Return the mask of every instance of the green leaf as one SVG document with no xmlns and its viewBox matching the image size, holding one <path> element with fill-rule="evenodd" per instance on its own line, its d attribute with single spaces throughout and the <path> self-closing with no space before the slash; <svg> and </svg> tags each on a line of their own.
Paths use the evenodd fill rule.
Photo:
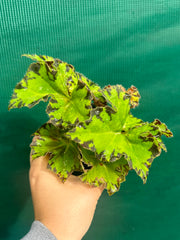
<svg viewBox="0 0 180 240">
<path fill-rule="evenodd" d="M 76 87 L 69 98 L 58 99 L 57 95 L 49 101 L 49 104 L 46 111 L 48 114 L 50 118 L 52 123 L 56 125 L 61 125 L 61 124 L 65 126 L 76 124 L 89 118 L 90 114 L 91 104 L 91 96 L 87 89 L 85 85 L 84 85 L 80 82 L 79 81 Z"/>
<path fill-rule="evenodd" d="M 106 86 L 102 89 L 95 83 L 80 73 L 76 72 L 73 66 L 56 58 L 43 55 L 29 54 L 25 54 L 21 55 L 29 58 L 36 62 L 31 64 L 22 80 L 15 87 L 8 109 L 26 107 L 30 108 L 42 101 L 49 101 L 46 111 L 50 118 L 50 121 L 42 126 L 33 134 L 39 137 L 31 143 L 32 153 L 32 159 L 49 154 L 49 158 L 48 167 L 53 171 L 64 181 L 74 172 L 82 173 L 79 177 L 86 183 L 96 186 L 105 185 L 110 196 L 119 190 L 121 184 L 130 170 L 134 169 L 139 176 L 146 182 L 149 170 L 154 158 L 160 155 L 162 149 L 167 152 L 167 150 L 160 136 L 172 137 L 173 135 L 166 125 L 157 119 L 150 123 L 134 117 L 130 112 L 130 108 L 135 108 L 139 103 L 140 95 L 136 87 L 132 86 L 126 90 L 122 85 Z"/>
<path fill-rule="evenodd" d="M 127 100 L 126 103 L 128 102 L 129 103 L 129 97 L 125 93 L 125 89 L 122 85 L 116 84 L 118 85 L 112 85 L 114 86 L 109 85 L 105 87 L 104 86 L 103 93 L 104 97 L 108 100 L 114 110 L 117 111 L 117 110 L 121 104 L 124 104 L 123 101 L 120 101 L 119 98 L 121 92 L 121 98 L 123 98 L 123 100 Z M 130 108 L 127 103 L 126 105 L 128 106 L 126 107 L 128 112 L 129 112 Z"/>
<path fill-rule="evenodd" d="M 167 137 L 173 137 L 173 135 L 172 133 L 163 122 L 162 124 L 161 121 L 157 119 L 156 119 L 151 123 L 149 125 L 151 128 L 152 129 L 150 133 L 150 131 L 145 132 L 141 134 L 141 138 L 145 140 L 143 141 L 153 141 L 154 143 L 154 144 L 158 150 L 157 156 L 160 155 L 162 149 L 167 152 L 166 146 L 165 146 L 160 137 L 163 135 L 165 135 Z"/>
<path fill-rule="evenodd" d="M 92 98 L 88 88 L 87 88 L 85 84 L 78 80 L 76 73 L 71 65 L 61 61 L 61 60 L 43 56 L 31 55 L 26 55 L 34 60 L 42 60 L 39 62 L 31 64 L 25 76 L 16 86 L 9 105 L 9 110 L 13 108 L 20 108 L 25 106 L 30 108 L 37 104 L 41 101 L 47 101 L 50 96 L 50 101 L 47 107 L 47 112 L 52 122 L 56 125 L 64 124 L 62 125 L 66 126 L 69 124 L 74 124 L 78 122 L 83 121 L 89 118 L 91 106 L 91 102 Z"/>
<path fill-rule="evenodd" d="M 150 166 L 154 158 L 159 155 L 163 146 L 159 144 L 161 141 L 157 135 L 157 131 L 152 123 L 144 122 L 141 120 L 133 117 L 130 113 L 130 109 L 129 98 L 126 97 L 126 93 L 118 86 L 114 86 L 110 91 L 109 90 L 104 94 L 110 96 L 110 100 L 115 107 L 116 105 L 116 112 L 113 112 L 110 107 L 98 108 L 91 110 L 91 118 L 83 124 L 77 125 L 74 129 L 67 132 L 67 136 L 70 136 L 72 140 L 79 143 L 85 148 L 95 152 L 101 160 L 110 162 L 120 158 L 123 155 L 126 159 L 130 167 L 135 170 L 138 175 L 142 178 L 144 183 L 146 182 Z M 143 134 L 151 133 L 152 137 L 147 139 Z M 166 135 L 167 131 L 163 128 L 162 134 Z"/>
<path fill-rule="evenodd" d="M 85 149 L 81 147 L 82 156 L 85 163 L 93 167 L 89 170 L 86 170 L 80 177 L 82 181 L 88 183 L 97 187 L 103 184 L 107 190 L 108 194 L 111 195 L 117 191 L 119 190 L 120 186 L 121 183 L 125 181 L 125 178 L 128 173 L 129 169 L 129 167 L 127 161 L 122 157 L 118 160 L 114 162 L 111 163 L 107 162 L 103 162 L 98 160 L 93 152 Z"/>
<path fill-rule="evenodd" d="M 35 135 L 40 137 L 31 143 L 32 153 L 32 159 L 34 159 L 41 156 L 44 156 L 49 153 L 50 154 L 50 158 L 48 162 L 49 168 L 53 171 L 64 181 L 67 179 L 70 174 L 74 171 L 82 171 L 82 168 L 80 162 L 81 156 L 79 151 L 77 147 L 77 144 L 64 137 L 64 134 L 67 130 L 63 128 L 56 128 L 53 124 L 49 123 L 46 123 L 37 130 L 34 134 Z"/>
<path fill-rule="evenodd" d="M 162 123 L 159 119 L 155 119 L 150 125 L 150 127 L 151 125 L 154 131 L 153 130 L 153 134 L 158 136 L 165 135 L 167 137 L 173 137 L 173 135 L 171 131 L 167 128 L 166 124 Z"/>
<path fill-rule="evenodd" d="M 103 94 L 109 103 L 111 103 L 113 108 L 116 109 L 116 104 L 120 103 L 119 102 L 116 96 L 117 94 L 115 93 L 117 90 L 118 94 L 118 95 L 123 93 L 124 99 L 126 98 L 129 99 L 129 103 L 131 108 L 134 108 L 139 105 L 140 94 L 139 93 L 136 87 L 132 85 L 127 91 L 122 85 L 117 84 L 117 85 L 110 86 L 112 85 L 105 86 L 103 90 Z"/>
<path fill-rule="evenodd" d="M 54 62 L 54 58 L 52 57 L 47 56 L 43 55 L 39 55 L 33 54 L 32 55 L 28 54 L 24 54 L 21 56 L 24 56 L 33 60 L 33 61 L 44 62 L 52 62 L 50 61 Z"/>
<path fill-rule="evenodd" d="M 84 83 L 86 84 L 86 85 L 90 91 L 93 98 L 94 102 L 96 106 L 102 106 L 106 105 L 106 100 L 103 95 L 103 91 L 101 90 L 100 86 L 89 79 L 82 74 L 81 73 L 77 73 L 78 78 Z"/>
</svg>

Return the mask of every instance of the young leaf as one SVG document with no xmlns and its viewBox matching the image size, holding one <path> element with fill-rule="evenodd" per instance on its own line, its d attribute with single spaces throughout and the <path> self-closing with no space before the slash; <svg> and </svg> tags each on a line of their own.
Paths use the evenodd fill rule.
<svg viewBox="0 0 180 240">
<path fill-rule="evenodd" d="M 131 86 L 131 88 L 129 88 L 126 92 L 130 98 L 130 102 L 131 108 L 134 108 L 138 106 L 139 104 L 140 95 L 136 87 L 135 86 Z"/>
<path fill-rule="evenodd" d="M 114 161 L 114 159 L 119 159 L 123 155 L 128 162 L 129 166 L 135 170 L 137 174 L 141 177 L 145 184 L 150 166 L 155 156 L 156 157 L 159 156 L 162 146 L 158 145 L 157 147 L 157 141 L 159 142 L 157 134 L 154 129 L 155 128 L 152 123 L 150 124 L 139 119 L 133 117 L 129 112 L 130 109 L 129 100 L 119 86 L 114 86 L 109 94 L 112 105 L 116 105 L 116 112 L 112 112 L 109 107 L 93 109 L 91 112 L 91 118 L 83 124 L 77 125 L 74 129 L 67 132 L 67 135 L 71 137 L 72 140 L 79 143 L 85 148 L 89 149 L 92 151 L 96 152 L 101 160 L 110 161 Z M 152 135 L 151 139 L 147 139 L 143 137 L 143 133 L 151 133 Z M 160 133 L 166 135 L 168 130 L 165 130 Z"/>
<path fill-rule="evenodd" d="M 79 151 L 77 147 L 77 144 L 69 140 L 64 137 L 64 132 L 68 131 L 63 128 L 56 128 L 53 124 L 49 123 L 46 123 L 37 130 L 34 134 L 35 135 L 40 137 L 34 141 L 31 145 L 32 151 L 32 159 L 34 159 L 38 157 L 43 156 L 49 153 L 50 154 L 50 158 L 48 162 L 49 168 L 53 170 L 64 182 L 73 171 L 82 171 L 82 168 L 80 162 L 81 156 Z"/>
<path fill-rule="evenodd" d="M 127 161 L 122 157 L 118 160 L 112 163 L 99 161 L 96 157 L 94 152 L 88 150 L 81 147 L 80 149 L 81 149 L 83 160 L 86 164 L 90 165 L 93 167 L 89 170 L 85 170 L 87 171 L 81 175 L 80 176 L 83 182 L 89 183 L 90 185 L 99 186 L 103 184 L 107 190 L 108 194 L 111 195 L 117 191 L 119 190 L 120 186 L 121 183 L 125 181 L 125 178 L 128 173 L 129 169 L 129 167 Z"/>
</svg>

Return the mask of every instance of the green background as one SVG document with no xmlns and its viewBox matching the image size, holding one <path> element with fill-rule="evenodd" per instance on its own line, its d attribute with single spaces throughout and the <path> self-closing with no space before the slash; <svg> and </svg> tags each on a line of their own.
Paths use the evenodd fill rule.
<svg viewBox="0 0 180 240">
<path fill-rule="evenodd" d="M 74 65 L 76 70 L 102 86 L 119 83 L 128 89 L 132 84 L 139 89 L 141 95 L 140 106 L 133 111 L 134 116 L 150 122 L 157 118 L 166 123 L 174 134 L 174 138 L 170 139 L 163 138 L 169 152 L 164 152 L 153 162 L 148 179 L 147 184 L 143 185 L 141 179 L 132 171 L 128 176 L 126 182 L 122 184 L 120 191 L 110 198 L 105 190 L 99 201 L 91 227 L 83 240 L 97 239 L 128 240 L 157 240 L 180 240 L 180 227 L 180 183 L 179 179 L 180 171 L 180 161 L 178 153 L 179 141 L 179 124 L 180 116 L 179 112 L 180 66 L 180 0 L 93 0 L 89 1 L 79 0 L 1 0 L 0 11 L 0 103 L 0 179 L 0 239 L 7 240 L 19 239 L 28 231 L 33 220 L 33 210 L 28 179 L 30 135 L 42 125 L 48 118 L 44 111 L 46 104 L 42 103 L 31 109 L 25 108 L 7 111 L 8 103 L 14 87 L 23 77 L 29 65 L 32 61 L 24 57 L 20 58 L 22 54 L 43 54 L 55 57 Z"/>
</svg>

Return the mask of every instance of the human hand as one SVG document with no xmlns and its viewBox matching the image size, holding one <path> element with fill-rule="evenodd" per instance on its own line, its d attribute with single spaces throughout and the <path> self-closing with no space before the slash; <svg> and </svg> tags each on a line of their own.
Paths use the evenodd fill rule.
<svg viewBox="0 0 180 240">
<path fill-rule="evenodd" d="M 84 183 L 76 176 L 71 175 L 64 184 L 58 177 L 58 176 L 49 169 L 47 167 L 49 155 L 32 160 L 30 156 L 30 169 L 29 176 L 33 203 L 35 216 L 35 220 L 42 222 L 55 236 L 59 240 L 80 240 L 85 234 L 88 230 L 92 221 L 94 214 L 97 202 L 104 188 L 105 187 L 93 187 L 88 185 Z"/>
</svg>

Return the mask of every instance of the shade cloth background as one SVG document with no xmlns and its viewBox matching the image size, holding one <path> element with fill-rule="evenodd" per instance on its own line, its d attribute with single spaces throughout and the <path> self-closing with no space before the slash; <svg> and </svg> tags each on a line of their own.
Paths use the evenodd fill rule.
<svg viewBox="0 0 180 240">
<path fill-rule="evenodd" d="M 23 77 L 29 65 L 32 61 L 20 56 L 25 53 L 48 55 L 58 58 L 75 66 L 76 71 L 80 72 L 103 87 L 108 84 L 121 84 L 127 88 L 134 84 L 139 90 L 141 95 L 141 99 L 139 107 L 133 111 L 134 116 L 150 122 L 157 118 L 166 123 L 174 134 L 174 138 L 170 139 L 163 138 L 168 150 L 153 162 L 148 179 L 147 184 L 143 185 L 141 179 L 133 172 L 128 175 L 126 182 L 122 184 L 120 191 L 111 197 L 104 191 L 97 208 L 91 227 L 83 239 L 87 240 L 94 239 L 130 240 L 143 239 L 150 240 L 154 239 L 163 240 L 169 239 L 180 240 L 179 226 L 180 222 L 180 182 L 179 178 L 180 170 L 180 161 L 178 152 L 179 142 L 179 123 L 180 117 L 179 110 L 180 48 L 180 0 L 93 0 L 89 1 L 77 0 L 1 0 L 0 7 L 0 62 L 1 66 L 0 81 L 0 150 L 1 154 L 0 163 L 0 239 L 7 240 L 19 239 L 28 231 L 33 219 L 33 210 L 28 179 L 30 135 L 48 120 L 44 110 L 47 104 L 43 103 L 31 109 L 24 108 L 7 111 L 8 103 L 14 87 Z"/>
</svg>

